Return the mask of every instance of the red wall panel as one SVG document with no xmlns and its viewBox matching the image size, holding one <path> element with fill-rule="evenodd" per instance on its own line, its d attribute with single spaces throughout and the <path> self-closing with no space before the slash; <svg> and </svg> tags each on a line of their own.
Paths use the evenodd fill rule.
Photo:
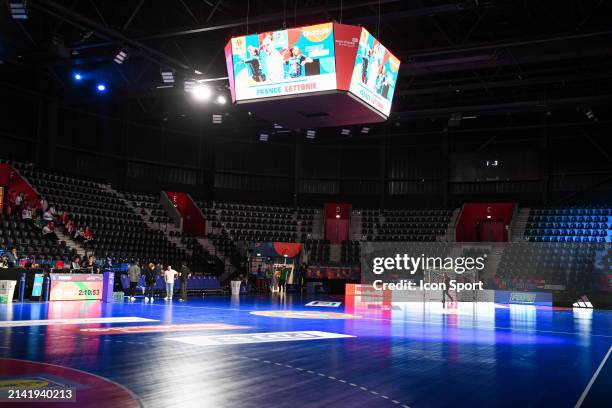
<svg viewBox="0 0 612 408">
<path fill-rule="evenodd" d="M 508 237 L 507 226 L 510 224 L 516 203 L 466 203 L 463 207 L 462 212 L 457 224 L 456 233 L 456 242 L 477 242 L 480 235 L 478 231 L 480 222 L 502 221 L 503 225 L 503 235 L 496 241 L 507 241 Z"/>
<path fill-rule="evenodd" d="M 349 236 L 351 205 L 346 203 L 325 203 L 325 239 L 329 240 L 332 243 L 339 243 L 344 240 L 348 240 Z"/>
<path fill-rule="evenodd" d="M 206 228 L 206 220 L 197 206 L 189 194 L 182 192 L 165 192 L 170 200 L 180 213 L 183 220 L 183 232 L 197 236 L 204 236 Z"/>
</svg>

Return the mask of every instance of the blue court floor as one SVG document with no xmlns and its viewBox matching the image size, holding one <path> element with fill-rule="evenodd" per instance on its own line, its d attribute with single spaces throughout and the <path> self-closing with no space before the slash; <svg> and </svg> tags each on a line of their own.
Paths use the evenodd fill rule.
<svg viewBox="0 0 612 408">
<path fill-rule="evenodd" d="M 75 386 L 78 406 L 217 407 L 405 407 L 418 408 L 457 407 L 612 407 L 612 356 L 606 360 L 612 349 L 612 311 L 562 310 L 530 306 L 481 304 L 451 305 L 444 310 L 440 304 L 405 303 L 399 304 L 367 303 L 358 298 L 320 298 L 314 300 L 343 302 L 337 307 L 305 306 L 310 300 L 297 295 L 271 296 L 216 297 L 192 299 L 185 303 L 157 301 L 151 305 L 139 299 L 133 303 L 63 302 L 0 305 L 0 388 L 18 379 Z M 116 318 L 120 320 L 89 321 L 57 319 Z M 96 381 L 104 382 L 108 387 L 97 388 Z M 27 362 L 47 363 L 33 366 Z M 55 406 L 76 406 L 70 403 Z"/>
</svg>

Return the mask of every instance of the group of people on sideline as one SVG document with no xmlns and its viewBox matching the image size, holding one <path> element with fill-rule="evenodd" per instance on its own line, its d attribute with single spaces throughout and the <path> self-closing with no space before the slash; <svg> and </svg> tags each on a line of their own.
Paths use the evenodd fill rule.
<svg viewBox="0 0 612 408">
<path fill-rule="evenodd" d="M 144 277 L 144 302 L 154 302 L 154 291 L 157 277 L 161 276 L 165 282 L 166 296 L 163 300 L 173 300 L 174 284 L 177 277 L 180 277 L 180 290 L 181 294 L 180 301 L 187 301 L 187 285 L 188 279 L 192 274 L 190 269 L 183 260 L 179 271 L 174 270 L 170 264 L 163 267 L 161 263 L 156 264 L 151 262 L 142 269 L 138 262 L 132 259 L 127 271 L 130 283 L 128 296 L 130 301 L 136 300 L 136 292 L 138 283 L 141 277 Z"/>
</svg>

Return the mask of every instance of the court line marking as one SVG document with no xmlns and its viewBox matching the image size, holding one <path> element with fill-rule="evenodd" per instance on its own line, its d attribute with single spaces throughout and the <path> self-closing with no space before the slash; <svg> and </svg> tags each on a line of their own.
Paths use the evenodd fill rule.
<svg viewBox="0 0 612 408">
<path fill-rule="evenodd" d="M 601 362 L 597 369 L 591 378 L 585 389 L 581 395 L 574 408 L 580 408 L 591 388 L 607 361 L 609 357 L 612 353 L 612 347 L 611 345 L 605 356 Z"/>
<path fill-rule="evenodd" d="M 45 326 L 68 325 L 100 324 L 105 323 L 125 323 L 148 322 L 156 322 L 159 320 L 145 318 L 134 316 L 123 316 L 119 317 L 108 317 L 86 318 L 67 318 L 55 319 L 33 320 L 20 320 L 4 321 L 0 322 L 0 328 L 28 327 L 35 326 Z"/>
<path fill-rule="evenodd" d="M 356 389 L 364 392 L 369 393 L 375 396 L 386 400 L 393 403 L 393 404 L 400 405 L 404 408 L 411 408 L 408 404 L 403 404 L 397 400 L 393 400 L 388 396 L 375 391 L 371 390 L 366 387 L 353 383 L 343 379 L 338 379 L 335 377 L 326 375 L 326 374 L 303 368 L 291 366 L 287 364 L 284 364 L 266 360 L 262 362 L 269 363 L 270 366 L 275 365 L 292 369 L 302 373 L 306 373 L 329 379 L 329 380 L 336 381 L 340 383 L 345 384 Z M 232 356 L 241 359 L 253 361 L 258 362 L 263 361 L 257 358 L 239 355 L 230 355 Z"/>
</svg>

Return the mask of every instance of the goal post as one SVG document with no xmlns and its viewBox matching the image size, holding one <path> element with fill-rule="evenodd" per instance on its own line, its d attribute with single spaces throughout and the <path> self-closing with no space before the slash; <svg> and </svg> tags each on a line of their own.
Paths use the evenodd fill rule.
<svg viewBox="0 0 612 408">
<path fill-rule="evenodd" d="M 451 284 L 449 286 L 448 291 L 454 301 L 474 302 L 477 298 L 476 294 L 475 285 L 478 281 L 478 270 L 467 271 L 460 273 L 452 271 L 433 269 L 425 269 L 423 278 L 425 282 L 431 284 L 433 283 L 440 284 L 445 282 L 445 276 L 449 278 Z M 427 291 L 425 296 L 426 300 L 431 301 L 435 300 L 442 301 L 443 290 L 436 290 L 432 291 Z M 460 283 L 472 284 L 458 292 L 457 287 Z"/>
</svg>

